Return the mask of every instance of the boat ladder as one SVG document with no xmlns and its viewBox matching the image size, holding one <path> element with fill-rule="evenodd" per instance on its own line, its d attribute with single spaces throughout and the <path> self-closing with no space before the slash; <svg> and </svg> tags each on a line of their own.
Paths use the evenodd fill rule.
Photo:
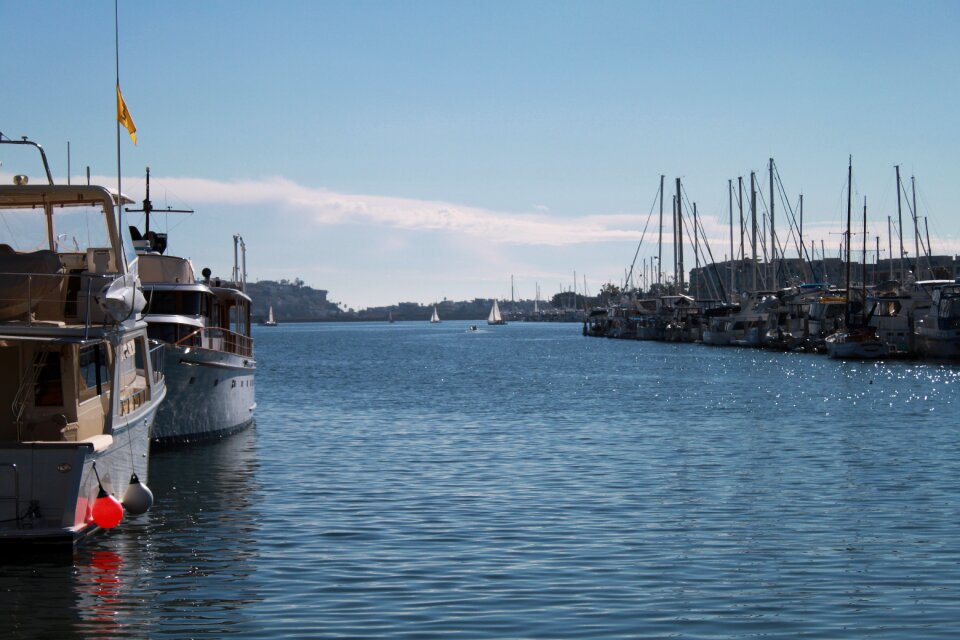
<svg viewBox="0 0 960 640">
<path fill-rule="evenodd" d="M 21 379 L 21 381 L 12 404 L 12 410 L 17 430 L 17 434 L 18 442 L 22 437 L 21 429 L 22 425 L 22 417 L 25 410 L 29 391 L 36 383 L 49 355 L 49 351 L 40 351 L 35 354 L 33 359 Z"/>
<path fill-rule="evenodd" d="M 6 468 L 11 470 L 13 475 L 13 494 L 0 494 L 0 503 L 13 503 L 14 507 L 14 517 L 12 520 L 16 520 L 19 529 L 21 520 L 20 502 L 19 473 L 16 463 L 5 462 L 0 464 L 0 468 Z M 7 520 L 0 520 L 1 523 Z"/>
</svg>

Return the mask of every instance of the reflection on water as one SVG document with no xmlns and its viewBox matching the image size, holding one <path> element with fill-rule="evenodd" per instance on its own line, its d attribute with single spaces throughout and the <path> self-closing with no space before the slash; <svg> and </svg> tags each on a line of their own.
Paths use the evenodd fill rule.
<svg viewBox="0 0 960 640">
<path fill-rule="evenodd" d="M 960 636 L 960 434 L 955 416 L 960 396 L 960 367 L 911 363 L 845 363 L 811 355 L 588 339 L 571 325 L 514 325 L 470 333 L 456 323 L 424 324 L 288 325 L 258 332 L 258 425 L 215 444 L 155 454 L 149 481 L 157 499 L 153 510 L 91 540 L 67 560 L 5 563 L 0 578 L 0 623 L 26 637 L 551 638 L 670 637 L 709 638 L 927 638 Z"/>
<path fill-rule="evenodd" d="M 0 578 L 0 608 L 6 628 L 21 629 L 25 637 L 123 637 L 142 638 L 178 630 L 188 637 L 208 635 L 219 637 L 233 628 L 242 629 L 248 622 L 244 608 L 258 598 L 250 582 L 257 556 L 257 536 L 260 519 L 256 504 L 259 494 L 257 479 L 256 432 L 255 427 L 222 441 L 186 449 L 157 452 L 152 458 L 149 484 L 157 500 L 150 513 L 125 519 L 116 529 L 96 535 L 75 550 L 73 554 L 47 555 L 6 566 Z"/>
</svg>

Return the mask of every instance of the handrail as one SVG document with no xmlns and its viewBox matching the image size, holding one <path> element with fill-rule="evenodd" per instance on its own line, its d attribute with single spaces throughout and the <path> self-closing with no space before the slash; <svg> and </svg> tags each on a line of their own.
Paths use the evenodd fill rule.
<svg viewBox="0 0 960 640">
<path fill-rule="evenodd" d="M 102 274 L 86 272 L 70 273 L 0 272 L 0 323 L 15 321 L 31 326 L 38 322 L 50 321 L 89 327 L 115 323 L 112 317 L 102 310 L 97 300 L 97 295 L 101 289 L 122 276 L 115 273 Z"/>
<path fill-rule="evenodd" d="M 152 369 L 154 373 L 154 382 L 158 382 L 160 378 L 165 375 L 165 361 L 163 348 L 165 344 L 158 340 L 150 339 L 149 353 L 151 361 Z"/>
<path fill-rule="evenodd" d="M 24 135 L 21 140 L 13 140 L 4 136 L 0 131 L 0 144 L 10 144 L 34 146 L 40 153 L 48 181 L 48 185 L 54 185 L 54 182 L 45 153 L 41 145 L 30 140 Z"/>
<path fill-rule="evenodd" d="M 0 467 L 5 467 L 10 468 L 13 474 L 13 483 L 14 491 L 12 495 L 0 495 L 0 501 L 10 502 L 14 502 L 14 518 L 19 528 L 22 517 L 20 511 L 20 485 L 19 470 L 16 463 L 8 462 L 0 462 Z"/>
<path fill-rule="evenodd" d="M 236 354 L 247 357 L 252 357 L 253 353 L 253 338 L 230 330 L 218 327 L 201 327 L 191 332 L 177 341 L 173 346 L 182 346 L 188 341 L 199 335 L 202 337 L 205 333 L 208 337 L 221 337 L 225 338 L 223 348 L 218 350 Z"/>
</svg>

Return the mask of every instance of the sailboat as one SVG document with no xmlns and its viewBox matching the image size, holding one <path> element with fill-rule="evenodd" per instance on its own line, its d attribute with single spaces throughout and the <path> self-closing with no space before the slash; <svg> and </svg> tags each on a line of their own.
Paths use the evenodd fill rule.
<svg viewBox="0 0 960 640">
<path fill-rule="evenodd" d="M 432 315 L 429 321 L 431 323 L 440 323 L 441 321 L 438 314 L 436 305 L 434 306 Z"/>
<path fill-rule="evenodd" d="M 864 244 L 864 258 L 861 274 L 864 290 L 861 299 L 861 318 L 855 323 L 850 311 L 851 288 L 850 267 L 851 253 L 852 157 L 848 169 L 848 195 L 846 245 L 846 290 L 844 324 L 843 329 L 826 337 L 825 344 L 828 355 L 833 358 L 857 358 L 861 359 L 878 358 L 887 354 L 888 347 L 877 335 L 875 329 L 869 326 L 865 313 L 867 301 L 865 290 L 865 258 L 866 252 Z M 866 235 L 866 202 L 864 208 L 864 243 Z"/>
<path fill-rule="evenodd" d="M 487 325 L 505 325 L 506 323 L 502 318 L 498 304 L 496 300 L 494 300 L 491 310 L 487 319 Z"/>
<path fill-rule="evenodd" d="M 390 311 L 388 311 L 388 322 L 392 325 L 395 321 L 392 315 L 392 310 Z"/>
<path fill-rule="evenodd" d="M 264 326 L 277 326 L 277 323 L 274 317 L 272 306 L 271 304 L 268 311 L 268 318 L 263 322 Z"/>
</svg>

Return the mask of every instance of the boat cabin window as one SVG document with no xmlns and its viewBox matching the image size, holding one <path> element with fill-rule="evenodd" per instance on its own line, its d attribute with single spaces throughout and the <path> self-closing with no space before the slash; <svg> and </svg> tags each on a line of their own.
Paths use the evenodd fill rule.
<svg viewBox="0 0 960 640">
<path fill-rule="evenodd" d="M 249 318 L 250 320 L 249 308 L 245 301 L 240 300 L 234 305 L 230 307 L 230 330 L 241 335 L 249 335 Z"/>
<path fill-rule="evenodd" d="M 102 394 L 105 388 L 109 387 L 110 376 L 109 359 L 105 345 L 98 344 L 81 347 L 79 355 L 78 398 L 82 402 Z"/>
<path fill-rule="evenodd" d="M 61 354 L 57 352 L 46 352 L 46 358 L 38 374 L 34 390 L 35 406 L 63 406 L 64 400 L 62 383 Z"/>
<path fill-rule="evenodd" d="M 152 291 L 148 297 L 148 304 L 144 314 L 169 315 L 203 316 L 207 314 L 207 297 L 200 291 Z"/>
<path fill-rule="evenodd" d="M 894 300 L 892 301 L 882 301 L 878 303 L 875 311 L 875 315 L 892 317 L 898 315 L 901 309 L 901 302 Z"/>
</svg>

